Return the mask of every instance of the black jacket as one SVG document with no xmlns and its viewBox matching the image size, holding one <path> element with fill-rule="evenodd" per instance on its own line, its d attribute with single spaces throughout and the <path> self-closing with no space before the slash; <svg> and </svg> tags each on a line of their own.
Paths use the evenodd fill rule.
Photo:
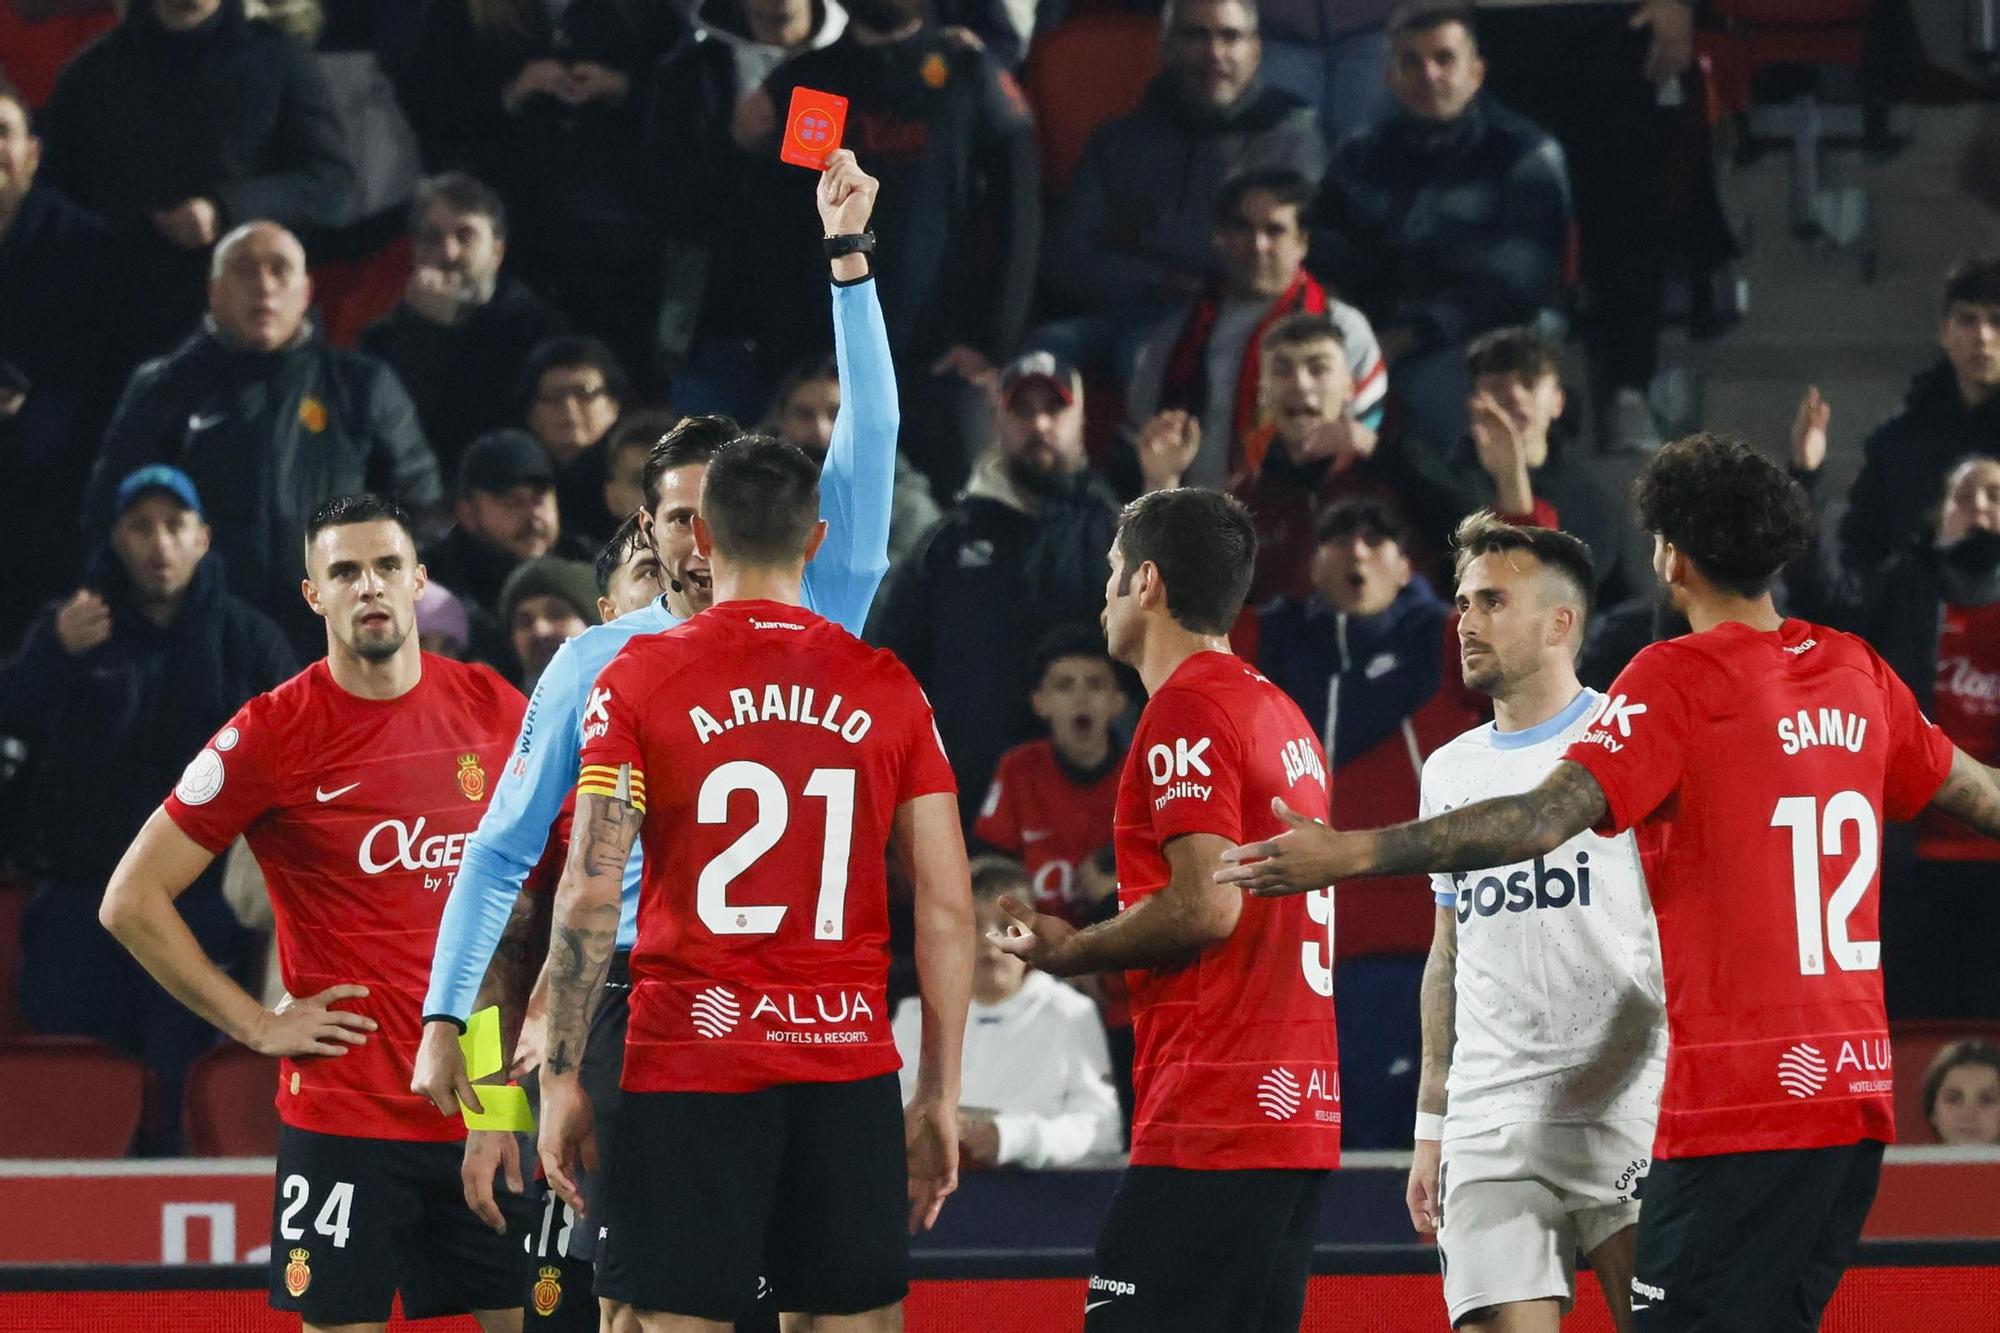
<svg viewBox="0 0 2000 1333">
<path fill-rule="evenodd" d="M 213 18 L 187 33 L 170 33 L 158 24 L 150 4 L 132 3 L 121 23 L 69 62 L 40 117 L 48 181 L 109 221 L 135 274 L 125 318 L 140 321 L 145 351 L 158 351 L 185 333 L 203 309 L 208 257 L 205 249 L 179 250 L 158 233 L 150 214 L 194 196 L 217 203 L 219 232 L 252 219 L 269 219 L 292 229 L 338 226 L 346 222 L 355 184 L 328 88 L 308 49 L 274 29 L 242 18 L 240 0 L 227 0 Z"/>
<path fill-rule="evenodd" d="M 102 549 L 85 581 L 111 606 L 111 638 L 80 658 L 68 655 L 56 637 L 53 609 L 37 622 L 18 653 L 0 669 L 0 731 L 23 739 L 29 746 L 31 861 L 39 873 L 61 883 L 101 887 L 125 848 L 174 784 L 186 764 L 247 699 L 280 683 L 295 671 L 296 661 L 277 626 L 249 605 L 228 593 L 220 560 L 212 554 L 201 561 L 175 621 L 161 629 L 138 612 L 122 564 Z"/>
<path fill-rule="evenodd" d="M 2000 394 L 1976 408 L 1967 408 L 1959 396 L 1955 375 L 1948 362 L 1941 361 L 1912 379 L 1903 406 L 1871 432 L 1864 443 L 1864 461 L 1849 493 L 1847 510 L 1839 525 L 1840 560 L 1849 570 L 1861 571 L 1882 564 L 1925 525 L 1925 517 L 1940 503 L 1945 477 L 1955 463 L 1968 454 L 2000 455 Z"/>
<path fill-rule="evenodd" d="M 519 377 L 528 353 L 540 342 L 568 331 L 563 317 L 518 281 L 502 275 L 491 300 L 473 310 L 460 325 L 442 326 L 401 305 L 362 332 L 359 348 L 389 365 L 409 392 L 424 431 L 448 483 L 456 474 L 458 459 L 472 440 L 491 430 L 518 424 Z"/>
<path fill-rule="evenodd" d="M 329 345 L 309 327 L 291 347 L 267 354 L 231 348 L 205 327 L 169 355 L 144 364 L 134 375 L 111 419 L 85 500 L 86 532 L 107 532 L 118 481 L 140 466 L 161 461 L 179 467 L 193 479 L 233 588 L 282 626 L 304 659 L 324 652 L 323 626 L 298 593 L 304 525 L 316 505 L 333 496 L 367 490 L 385 494 L 418 513 L 435 509 L 444 498 L 437 466 L 407 395 L 391 370 L 370 356 Z"/>
</svg>

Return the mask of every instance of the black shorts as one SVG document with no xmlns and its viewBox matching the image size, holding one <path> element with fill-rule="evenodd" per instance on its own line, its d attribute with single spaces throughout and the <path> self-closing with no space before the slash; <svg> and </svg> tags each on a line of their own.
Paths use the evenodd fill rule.
<svg viewBox="0 0 2000 1333">
<path fill-rule="evenodd" d="M 811 1314 L 856 1314 L 896 1304 L 908 1293 L 907 1183 L 898 1079 L 890 1074 L 853 1082 L 783 1085 L 747 1093 L 627 1093 L 608 1187 L 611 1230 L 598 1273 L 599 1293 L 646 1310 L 723 1321 L 741 1318 L 767 1272 L 780 1309 Z"/>
<path fill-rule="evenodd" d="M 520 1307 L 530 1207 L 526 1199 L 502 1189 L 495 1193 L 510 1224 L 505 1236 L 491 1231 L 466 1206 L 461 1178 L 463 1147 L 458 1142 L 421 1143 L 327 1135 L 281 1125 L 272 1226 L 270 1304 L 320 1326 L 386 1321 L 400 1289 L 406 1317 L 419 1318 Z"/>
<path fill-rule="evenodd" d="M 1640 1190 L 1641 1210 L 1632 1291 L 1635 1328 L 1646 1333 L 1775 1333 L 1815 1329 L 1853 1253 L 1877 1189 L 1884 1144 L 1866 1139 L 1857 1144 L 1815 1149 L 1752 1152 L 1655 1161 Z"/>
<path fill-rule="evenodd" d="M 1296 1333 L 1303 1313 L 1315 1229 L 1330 1172 L 1322 1170 L 1195 1170 L 1150 1166 L 1128 1167 L 1111 1204 L 1085 1294 L 1084 1327 L 1092 1333 Z"/>
</svg>

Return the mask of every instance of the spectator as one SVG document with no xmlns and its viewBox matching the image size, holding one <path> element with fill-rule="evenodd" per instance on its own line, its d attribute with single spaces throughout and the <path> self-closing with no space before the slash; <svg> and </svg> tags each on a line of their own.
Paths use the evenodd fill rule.
<svg viewBox="0 0 2000 1333">
<path fill-rule="evenodd" d="M 442 583 L 427 581 L 415 604 L 415 614 L 422 651 L 460 661 L 471 660 L 471 624 L 463 601 Z"/>
<path fill-rule="evenodd" d="M 1327 144 L 1335 144 L 1372 123 L 1389 109 L 1390 98 L 1381 77 L 1389 49 L 1384 23 L 1391 9 L 1390 0 L 1260 0 L 1263 78 L 1270 86 L 1289 92 L 1313 106 Z"/>
<path fill-rule="evenodd" d="M 442 499 L 438 469 L 408 397 L 393 373 L 374 358 L 324 343 L 305 316 L 311 289 L 303 249 L 291 233 L 271 222 L 240 226 L 215 246 L 206 322 L 174 352 L 138 368 L 112 415 L 86 498 L 86 533 L 108 529 L 117 479 L 148 462 L 168 462 L 186 470 L 207 498 L 216 548 L 236 592 L 284 627 L 302 661 L 324 652 L 324 627 L 297 593 L 304 524 L 312 509 L 329 496 L 372 489 L 415 511 L 434 511 Z"/>
<path fill-rule="evenodd" d="M 640 523 L 639 515 L 635 513 L 622 523 L 597 557 L 595 567 L 598 591 L 596 606 L 600 622 L 607 622 L 646 606 L 662 595 L 664 584 L 659 558 Z"/>
<path fill-rule="evenodd" d="M 1583 4 L 1568 0 L 1474 0 L 1495 96 L 1549 132 L 1560 145 L 1575 187 L 1575 209 L 1587 316 L 1583 332 L 1591 363 L 1593 400 L 1600 404 L 1600 445 L 1627 450 L 1656 448 L 1661 438 L 1646 395 L 1657 368 L 1667 247 L 1669 148 L 1682 97 L 1681 76 L 1693 59 L 1691 0 L 1620 0 Z M 1521 315 L 1494 323 L 1526 322 Z"/>
<path fill-rule="evenodd" d="M 109 235 L 104 223 L 37 179 L 41 142 L 29 129 L 26 101 L 0 72 L 0 313 L 0 456 L 9 460 L 9 483 L 0 499 L 0 561 L 10 572 L 0 593 L 0 653 L 9 652 L 40 606 L 67 588 L 83 553 L 74 519 L 92 457 L 83 443 L 98 437 L 121 370 L 116 350 L 121 321 L 112 317 L 116 289 L 110 278 Z"/>
<path fill-rule="evenodd" d="M 505 670 L 507 626 L 500 614 L 502 591 L 509 577 L 523 564 L 551 554 L 571 561 L 591 558 L 591 547 L 564 530 L 552 462 L 538 442 L 525 432 L 511 429 L 493 432 L 477 439 L 462 457 L 450 530 L 423 554 L 427 573 L 458 594 L 469 622 L 471 656 Z"/>
<path fill-rule="evenodd" d="M 663 409 L 644 409 L 622 418 L 610 434 L 607 446 L 607 474 L 602 501 L 606 512 L 613 522 L 619 525 L 645 505 L 644 469 L 651 450 L 682 419 L 679 413 Z"/>
<path fill-rule="evenodd" d="M 891 572 L 871 619 L 869 640 L 894 651 L 925 689 L 963 792 L 985 791 L 1004 751 L 1035 733 L 1031 708 L 1035 638 L 1048 625 L 1092 621 L 1100 614 L 1118 505 L 1103 480 L 1088 470 L 1082 435 L 1083 387 L 1075 370 L 1043 352 L 1014 361 L 1000 376 L 996 444 L 981 460 L 965 493 L 903 564 Z"/>
<path fill-rule="evenodd" d="M 512 678 L 530 695 L 539 677 L 562 644 L 599 621 L 595 567 L 587 561 L 547 556 L 524 563 L 508 577 L 501 594 L 501 618 L 510 638 Z"/>
<path fill-rule="evenodd" d="M 1942 507 L 1938 520 L 1909 534 L 1898 553 L 1877 568 L 1845 569 L 1824 558 L 1802 558 L 1786 575 L 1792 612 L 1864 636 L 1908 686 L 1925 712 L 1960 748 L 1983 762 L 2000 762 L 2000 460 L 1981 455 L 1965 459 L 1941 484 Z M 1881 918 L 1884 985 L 1890 1013 L 1897 1018 L 2000 1018 L 2000 984 L 1985 947 L 2000 927 L 1990 885 L 2000 868 L 2000 840 L 1984 838 L 1951 819 L 1927 812 L 1913 824 L 1892 824 L 1883 833 Z"/>
<path fill-rule="evenodd" d="M 246 20 L 239 0 L 132 0 L 118 26 L 65 66 L 41 119 L 50 182 L 110 223 L 130 287 L 120 308 L 138 351 L 160 353 L 185 336 L 201 311 L 211 246 L 232 229 L 258 219 L 296 230 L 346 223 L 355 186 L 329 92 L 309 50 L 274 28 Z"/>
<path fill-rule="evenodd" d="M 1011 920 L 999 904 L 1003 895 L 1029 896 L 1028 877 L 1019 863 L 992 856 L 977 858 L 971 867 L 976 937 L 971 1006 L 967 1017 L 961 1076 L 961 1154 L 976 1167 L 1065 1168 L 1119 1151 L 1119 1105 L 1111 1082 L 1104 1030 L 1093 1002 L 1077 990 L 994 947 L 989 934 L 1005 930 Z M 913 995 L 899 1004 L 891 1027 L 902 1059 L 903 1097 L 913 1096 L 921 1022 L 920 1000 Z"/>
<path fill-rule="evenodd" d="M 1378 499 L 1348 498 L 1330 506 L 1318 524 L 1319 546 L 1312 565 L 1312 592 L 1307 598 L 1284 598 L 1258 611 L 1258 668 L 1292 698 L 1321 736 L 1332 770 L 1330 823 L 1339 828 L 1376 828 L 1416 818 L 1423 758 L 1480 720 L 1481 709 L 1460 681 L 1451 609 L 1411 566 L 1409 537 L 1399 513 Z M 1344 955 L 1397 948 L 1420 954 L 1431 931 L 1432 913 L 1419 876 L 1342 884 L 1337 934 Z"/>
<path fill-rule="evenodd" d="M 797 366 L 780 384 L 761 428 L 803 449 L 823 464 L 831 444 L 834 422 L 841 408 L 838 368 L 833 356 L 816 356 Z M 911 552 L 941 515 L 928 481 L 899 449 L 895 461 L 887 554 L 892 567 Z"/>
<path fill-rule="evenodd" d="M 1155 323 L 1207 287 L 1217 271 L 1212 236 L 1222 182 L 1244 170 L 1286 166 L 1316 181 L 1326 152 L 1311 109 L 1293 95 L 1263 86 L 1258 77 L 1261 48 L 1256 5 L 1246 0 L 1169 0 L 1162 13 L 1162 69 L 1137 109 L 1098 128 L 1089 140 L 1048 245 L 1043 276 L 1048 298 L 1075 316 L 1037 331 L 1033 342 L 1067 360 L 1101 365 L 1128 380 L 1140 344 Z"/>
<path fill-rule="evenodd" d="M 686 29 L 679 7 L 654 0 L 426 0 L 410 75 L 401 91 L 430 170 L 465 171 L 497 188 L 508 207 L 516 272 L 579 327 L 603 337 L 649 385 L 653 378 L 652 344 L 661 286 L 655 200 L 645 154 L 646 93 L 653 64 Z"/>
<path fill-rule="evenodd" d="M 566 331 L 562 317 L 502 269 L 508 242 L 507 213 L 498 193 L 468 174 L 450 173 L 424 182 L 410 211 L 413 268 L 400 305 L 361 334 L 360 348 L 390 365 L 408 389 L 443 472 L 454 472 L 464 448 L 476 437 L 511 423 L 510 408 L 526 358 L 537 345 Z"/>
<path fill-rule="evenodd" d="M 1371 429 L 1379 429 L 1388 380 L 1371 327 L 1359 310 L 1333 299 L 1303 267 L 1308 244 L 1300 216 L 1314 193 L 1310 180 L 1287 167 L 1246 172 L 1225 182 L 1218 198 L 1214 240 L 1222 275 L 1203 297 L 1169 317 L 1142 350 L 1126 400 L 1136 439 L 1169 428 L 1159 414 L 1173 414 L 1172 429 L 1194 428 L 1196 453 L 1180 484 L 1225 488 L 1241 469 L 1243 443 L 1259 425 L 1260 347 L 1263 334 L 1286 316 L 1297 313 L 1328 314 L 1340 328 L 1355 384 L 1352 411 Z"/>
<path fill-rule="evenodd" d="M 541 344 L 530 355 L 522 375 L 528 428 L 554 461 L 559 505 L 577 536 L 602 541 L 616 525 L 606 506 L 605 489 L 610 478 L 608 437 L 630 399 L 630 388 L 621 364 L 609 347 L 593 338 L 565 336 Z"/>
<path fill-rule="evenodd" d="M 1848 508 L 1838 528 L 1842 564 L 1857 573 L 1895 556 L 1908 537 L 1925 526 L 1925 516 L 1936 502 L 1947 471 L 1966 454 L 2000 455 L 2000 267 L 2000 256 L 1962 260 L 1947 278 L 1938 338 L 1943 358 L 1911 380 L 1903 407 L 1876 427 L 1864 442 L 1864 460 L 1848 496 Z M 1819 424 L 1817 454 L 1794 458 L 1794 470 L 1812 489 L 1825 455 L 1825 423 Z"/>
<path fill-rule="evenodd" d="M 1952 1042 L 1941 1048 L 1924 1075 L 1924 1115 L 1941 1144 L 1950 1145 L 2000 1146 L 2000 1049 L 1986 1041 L 1973 1039 Z"/>
<path fill-rule="evenodd" d="M 138 831 L 185 764 L 249 697 L 278 685 L 296 666 L 286 640 L 268 618 L 227 592 L 223 563 L 209 552 L 209 532 L 193 482 L 177 469 L 152 464 L 118 479 L 107 507 L 113 518 L 108 542 L 93 559 L 80 590 L 37 622 L 17 655 L 0 670 L 0 731 L 28 742 L 36 891 L 23 916 L 21 988 L 25 1017 L 38 1033 L 95 1036 L 142 1058 L 161 1080 L 157 1134 L 141 1147 L 168 1156 L 179 1150 L 180 1091 L 186 1066 L 219 1036 L 159 987 L 97 924 L 99 901 L 122 848 Z M 176 902 L 182 917 L 210 957 L 243 980 L 252 954 L 220 892 L 220 861 Z"/>
<path fill-rule="evenodd" d="M 1032 297 L 1040 241 L 1041 207 L 1034 127 L 1019 86 L 993 56 L 923 18 L 923 0 L 853 0 L 848 29 L 836 42 L 788 60 L 745 105 L 738 119 L 737 143 L 764 151 L 774 144 L 778 115 L 798 86 L 835 92 L 850 99 L 847 144 L 882 183 L 871 226 L 879 241 L 871 264 L 877 277 L 890 341 L 897 350 L 903 434 L 911 459 L 940 489 L 956 491 L 990 429 L 989 376 L 1020 345 Z M 782 233 L 767 238 L 745 228 L 738 242 L 784 286 L 767 289 L 762 348 L 780 368 L 829 345 L 826 324 L 799 318 L 825 280 L 815 234 L 804 230 L 808 215 L 791 203 L 808 184 L 797 171 L 765 159 L 761 210 Z"/>
<path fill-rule="evenodd" d="M 1563 261 L 1570 230 L 1569 185 L 1560 148 L 1539 128 L 1482 91 L 1486 67 L 1475 40 L 1471 10 L 1463 5 L 1407 8 L 1392 19 L 1388 79 L 1397 110 L 1335 149 L 1313 214 L 1314 268 L 1374 321 L 1413 436 L 1436 456 L 1444 455 L 1467 431 L 1466 344 L 1483 331 L 1550 318 L 1560 302 Z"/>
</svg>

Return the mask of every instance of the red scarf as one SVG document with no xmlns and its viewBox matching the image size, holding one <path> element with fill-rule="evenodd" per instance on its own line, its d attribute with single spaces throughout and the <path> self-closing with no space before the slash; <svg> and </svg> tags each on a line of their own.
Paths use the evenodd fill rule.
<svg viewBox="0 0 2000 1333">
<path fill-rule="evenodd" d="M 1276 300 L 1253 331 L 1237 378 L 1230 449 L 1231 474 L 1240 466 L 1243 442 L 1256 426 L 1261 342 L 1266 332 L 1280 319 L 1295 313 L 1325 314 L 1330 303 L 1325 289 L 1301 267 L 1292 283 Z M 1163 381 L 1160 408 L 1186 410 L 1198 420 L 1205 416 L 1209 397 L 1207 346 L 1219 312 L 1220 300 L 1213 292 L 1196 303 L 1168 357 Z"/>
</svg>

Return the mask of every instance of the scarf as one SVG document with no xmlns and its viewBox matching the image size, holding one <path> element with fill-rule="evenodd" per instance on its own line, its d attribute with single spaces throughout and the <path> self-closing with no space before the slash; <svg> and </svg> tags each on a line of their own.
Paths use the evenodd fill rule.
<svg viewBox="0 0 2000 1333">
<path fill-rule="evenodd" d="M 1243 443 L 1258 424 L 1257 411 L 1261 340 L 1278 320 L 1295 313 L 1325 314 L 1330 305 L 1326 290 L 1302 268 L 1269 309 L 1253 331 L 1237 377 L 1230 449 L 1230 473 L 1241 465 Z M 1160 402 L 1161 408 L 1185 410 L 1198 419 L 1204 416 L 1209 395 L 1206 349 L 1222 304 L 1218 295 L 1212 292 L 1196 303 L 1167 358 Z"/>
</svg>

